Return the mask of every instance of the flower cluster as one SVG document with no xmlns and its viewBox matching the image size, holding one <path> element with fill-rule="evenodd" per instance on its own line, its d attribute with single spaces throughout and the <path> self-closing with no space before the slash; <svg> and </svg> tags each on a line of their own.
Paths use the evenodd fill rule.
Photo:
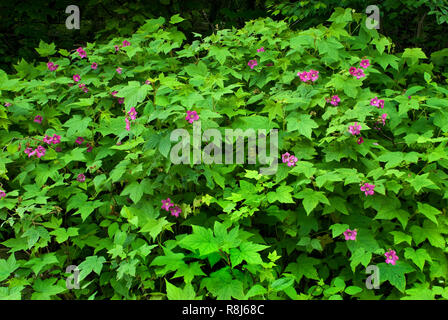
<svg viewBox="0 0 448 320">
<path fill-rule="evenodd" d="M 53 137 L 51 137 L 47 135 L 46 134 L 42 141 L 48 144 L 57 144 L 61 142 L 61 136 L 56 134 L 54 134 Z"/>
<path fill-rule="evenodd" d="M 345 237 L 345 240 L 356 240 L 357 231 L 356 229 L 352 230 L 348 229 L 343 233 Z"/>
<path fill-rule="evenodd" d="M 378 97 L 376 97 L 372 99 L 371 98 L 370 105 L 375 106 L 378 108 L 379 108 L 383 109 L 384 107 L 384 100 L 382 99 L 378 99 Z"/>
<path fill-rule="evenodd" d="M 77 51 L 81 59 L 87 57 L 86 53 L 82 47 L 80 47 L 75 51 Z"/>
<path fill-rule="evenodd" d="M 360 190 L 364 192 L 366 196 L 375 194 L 374 193 L 374 191 L 375 185 L 367 183 L 363 183 L 365 184 L 361 185 Z"/>
<path fill-rule="evenodd" d="M 87 93 L 89 91 L 85 84 L 81 83 L 78 85 L 79 88 L 83 90 L 84 93 Z"/>
<path fill-rule="evenodd" d="M 179 217 L 179 215 L 182 211 L 179 206 L 178 206 L 173 203 L 172 203 L 170 198 L 165 199 L 167 200 L 162 200 L 162 206 L 161 208 L 166 210 L 167 211 L 171 211 L 171 215 L 176 216 L 174 217 Z"/>
<path fill-rule="evenodd" d="M 390 250 L 384 254 L 386 257 L 385 263 L 395 265 L 397 260 L 399 259 L 397 255 L 396 254 L 395 250 L 388 249 Z"/>
<path fill-rule="evenodd" d="M 283 163 L 287 163 L 288 167 L 295 166 L 295 165 L 298 160 L 294 155 L 291 155 L 287 152 L 282 155 L 282 161 Z"/>
<path fill-rule="evenodd" d="M 300 78 L 302 82 L 305 82 L 310 81 L 314 82 L 318 79 L 319 75 L 319 71 L 311 69 L 312 70 L 307 71 L 299 72 L 297 74 Z"/>
<path fill-rule="evenodd" d="M 132 120 L 136 120 L 137 112 L 134 107 L 131 107 L 130 111 L 128 112 L 125 118 L 126 128 L 127 131 L 130 131 L 130 121 L 128 117 L 132 118 L 130 119 Z"/>
<path fill-rule="evenodd" d="M 59 66 L 60 65 L 55 64 L 52 62 L 48 62 L 47 64 L 47 68 L 51 71 L 56 71 Z"/>
<path fill-rule="evenodd" d="M 196 111 L 188 111 L 187 109 L 186 113 L 187 111 L 187 116 L 185 118 L 190 124 L 199 119 L 199 116 Z"/>
<path fill-rule="evenodd" d="M 39 158 L 40 158 L 45 155 L 46 151 L 46 150 L 43 146 L 39 146 L 35 149 L 29 147 L 24 150 L 24 153 L 28 155 L 28 157 L 35 155 Z"/>
<path fill-rule="evenodd" d="M 367 59 L 363 59 L 360 63 L 360 67 L 362 68 L 350 67 L 349 69 L 349 73 L 353 76 L 357 78 L 358 80 L 365 76 L 364 70 L 362 69 L 368 69 L 366 68 L 370 66 L 370 61 Z"/>
<path fill-rule="evenodd" d="M 254 60 L 249 60 L 248 65 L 252 70 L 255 66 L 259 65 L 258 64 L 256 59 L 255 58 Z"/>
</svg>

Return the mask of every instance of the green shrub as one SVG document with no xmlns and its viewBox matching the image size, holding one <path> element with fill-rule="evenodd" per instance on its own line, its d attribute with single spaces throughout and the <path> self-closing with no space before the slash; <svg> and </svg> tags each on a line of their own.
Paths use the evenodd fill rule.
<svg viewBox="0 0 448 320">
<path fill-rule="evenodd" d="M 0 142 L 4 149 L 0 156 L 0 189 L 6 192 L 0 200 L 0 297 L 4 299 L 203 299 L 207 298 L 228 299 L 379 299 L 448 298 L 447 215 L 448 156 L 447 151 L 448 92 L 443 77 L 418 47 L 391 55 L 392 41 L 365 26 L 365 16 L 339 7 L 330 18 L 331 25 L 291 32 L 286 22 L 263 19 L 248 22 L 243 29 L 224 30 L 186 44 L 184 35 L 175 26 L 179 19 L 149 19 L 130 39 L 116 38 L 106 44 L 92 43 L 70 53 L 43 42 L 37 50 L 43 59 L 37 66 L 23 61 L 13 76 L 0 71 Z M 172 164 L 170 134 L 181 127 L 191 133 L 193 125 L 184 118 L 191 109 L 197 112 L 203 129 L 278 129 L 279 164 L 275 175 L 259 175 L 260 164 Z M 380 289 L 365 289 L 367 266 L 376 265 L 380 272 Z M 80 289 L 66 289 L 67 266 L 79 266 Z M 162 201 L 168 198 L 182 210 L 178 218 L 162 208 Z M 318 80 L 303 82 L 296 73 L 317 69 Z M 298 160 L 291 167 L 281 161 L 283 153 L 293 154 Z M 396 264 L 386 263 L 385 252 L 396 251 Z M 365 71 L 364 78 L 350 75 L 351 66 Z M 356 229 L 356 240 L 345 240 L 343 232 Z M 370 105 L 375 97 L 384 101 L 384 108 Z M 350 134 L 349 126 L 361 125 L 360 134 Z M 363 190 L 366 183 L 375 185 L 373 194 Z M 336 106 L 329 102 L 336 94 L 340 100 Z M 365 59 L 371 64 L 365 69 L 358 64 Z M 248 66 L 250 59 L 258 62 L 252 69 Z"/>
</svg>

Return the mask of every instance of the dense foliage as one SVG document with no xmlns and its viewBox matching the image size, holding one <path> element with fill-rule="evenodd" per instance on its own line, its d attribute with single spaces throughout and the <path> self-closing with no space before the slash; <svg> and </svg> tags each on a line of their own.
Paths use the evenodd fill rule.
<svg viewBox="0 0 448 320">
<path fill-rule="evenodd" d="M 419 47 L 391 54 L 392 40 L 365 26 L 365 14 L 337 7 L 326 26 L 321 25 L 302 31 L 291 31 L 286 22 L 267 18 L 247 22 L 244 28 L 220 30 L 206 38 L 199 35 L 190 44 L 176 26 L 183 21 L 180 16 L 147 20 L 130 38 L 117 37 L 106 43 L 93 43 L 69 52 L 42 41 L 37 49 L 42 61 L 36 64 L 21 61 L 15 75 L 0 71 L 0 143 L 4 150 L 0 155 L 0 250 L 0 299 L 232 299 L 448 299 L 447 192 L 448 89 L 445 75 L 440 68 L 443 52 L 428 58 Z M 278 129 L 278 171 L 273 175 L 259 175 L 260 164 L 173 164 L 170 160 L 170 133 L 180 127 L 192 132 L 192 110 L 204 129 Z M 366 266 L 376 265 L 380 272 L 380 289 L 366 289 Z M 67 266 L 76 264 L 80 270 L 80 289 L 66 289 Z"/>
</svg>

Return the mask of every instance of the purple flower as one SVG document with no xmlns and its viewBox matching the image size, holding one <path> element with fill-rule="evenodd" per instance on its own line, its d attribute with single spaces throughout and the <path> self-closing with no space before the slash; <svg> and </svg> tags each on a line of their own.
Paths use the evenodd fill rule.
<svg viewBox="0 0 448 320">
<path fill-rule="evenodd" d="M 122 45 L 124 47 L 132 45 L 131 44 L 129 41 L 125 40 L 123 40 Z"/>
<path fill-rule="evenodd" d="M 53 144 L 57 144 L 61 142 L 61 136 L 59 135 L 54 134 L 52 138 L 52 142 Z"/>
<path fill-rule="evenodd" d="M 257 63 L 257 60 L 255 59 L 253 60 L 249 60 L 248 65 L 252 70 L 255 66 L 259 65 Z"/>
<path fill-rule="evenodd" d="M 131 119 L 131 120 L 135 120 L 137 115 L 137 113 L 134 107 L 131 107 L 129 112 L 128 113 Z"/>
<path fill-rule="evenodd" d="M 295 156 L 291 155 L 288 160 L 288 164 L 287 162 L 288 167 L 295 166 L 295 165 L 298 160 Z"/>
<path fill-rule="evenodd" d="M 116 52 L 120 51 L 119 50 L 119 46 L 118 45 L 114 45 L 115 51 Z"/>
<path fill-rule="evenodd" d="M 332 95 L 331 101 L 330 103 L 335 106 L 337 106 L 340 101 L 340 97 L 339 99 L 338 95 L 334 95 L 333 97 Z"/>
<path fill-rule="evenodd" d="M 370 102 L 370 105 L 374 106 L 378 106 L 379 105 L 379 101 L 378 97 L 374 97 L 376 98 L 372 98 Z"/>
<path fill-rule="evenodd" d="M 93 148 L 93 146 L 88 143 L 86 144 L 87 150 L 85 151 L 90 152 L 91 152 Z"/>
<path fill-rule="evenodd" d="M 378 102 L 378 108 L 379 108 L 383 109 L 384 107 L 384 100 L 380 99 Z"/>
<path fill-rule="evenodd" d="M 6 197 L 6 195 L 5 191 L 4 191 L 0 189 L 0 199 L 3 199 L 1 198 Z"/>
<path fill-rule="evenodd" d="M 311 80 L 311 81 L 315 82 L 318 79 L 319 75 L 319 71 L 315 70 L 312 70 L 312 68 L 309 72 L 309 73 Z"/>
<path fill-rule="evenodd" d="M 356 237 L 357 233 L 356 229 L 354 230 L 347 229 L 343 234 L 344 234 L 345 238 L 345 240 L 356 240 Z"/>
<path fill-rule="evenodd" d="M 96 69 L 97 69 L 98 64 L 94 62 L 93 64 L 92 62 L 91 68 L 95 70 Z"/>
<path fill-rule="evenodd" d="M 81 80 L 81 76 L 80 78 L 79 74 L 75 74 L 73 77 L 73 79 L 76 83 L 77 82 Z"/>
<path fill-rule="evenodd" d="M 361 137 L 359 137 L 357 141 L 357 142 L 359 145 L 363 143 L 364 141 L 365 140 Z"/>
<path fill-rule="evenodd" d="M 358 68 L 352 67 L 349 68 L 349 73 L 354 76 L 354 74 L 357 69 Z"/>
<path fill-rule="evenodd" d="M 358 125 L 356 121 L 354 124 L 354 125 L 349 126 L 349 132 L 353 135 L 359 135 L 360 133 L 361 127 L 362 129 L 361 125 Z"/>
<path fill-rule="evenodd" d="M 196 111 L 185 111 L 187 112 L 187 116 L 185 118 L 189 123 L 193 123 L 195 121 L 199 119 L 199 116 Z"/>
<path fill-rule="evenodd" d="M 169 198 L 165 199 L 167 200 L 162 200 L 162 207 L 160 208 L 167 210 L 165 211 L 169 211 L 170 207 L 175 205 L 172 202 L 171 204 L 171 199 Z"/>
<path fill-rule="evenodd" d="M 117 73 L 121 74 L 122 73 L 122 69 L 123 68 L 119 67 L 116 69 Z"/>
<path fill-rule="evenodd" d="M 290 156 L 291 155 L 287 152 L 283 154 L 282 157 L 282 162 L 284 163 L 288 162 Z"/>
<path fill-rule="evenodd" d="M 34 152 L 32 151 L 34 150 L 30 147 L 29 147 L 25 149 L 24 152 L 26 154 L 30 157 L 30 153 Z"/>
<path fill-rule="evenodd" d="M 179 217 L 179 215 L 182 211 L 181 210 L 178 206 L 176 206 L 170 209 L 171 213 L 172 216 Z"/>
<path fill-rule="evenodd" d="M 84 138 L 81 137 L 77 137 L 76 141 L 74 142 L 80 145 L 84 142 Z"/>
<path fill-rule="evenodd" d="M 7 102 L 3 105 L 6 107 L 12 106 L 11 105 L 11 103 Z"/>
<path fill-rule="evenodd" d="M 43 119 L 41 115 L 37 115 L 34 119 L 34 122 L 41 124 L 41 123 Z"/>
<path fill-rule="evenodd" d="M 368 59 L 365 59 L 360 62 L 360 66 L 365 69 L 369 66 L 370 66 L 370 63 Z"/>
<path fill-rule="evenodd" d="M 40 146 L 38 146 L 35 151 L 38 158 L 40 158 L 45 155 L 46 151 L 46 149 L 44 147 Z"/>
<path fill-rule="evenodd" d="M 47 135 L 45 135 L 44 139 L 43 137 L 43 142 L 48 143 L 46 144 L 51 144 L 53 140 L 53 138 Z"/>
<path fill-rule="evenodd" d="M 375 194 L 374 193 L 374 191 L 375 185 L 367 183 L 363 183 L 365 184 L 360 187 L 361 192 L 362 191 L 366 193 L 365 194 L 366 196 L 371 195 Z"/>
<path fill-rule="evenodd" d="M 385 262 L 388 264 L 396 265 L 396 260 L 398 260 L 399 259 L 394 250 L 389 249 L 389 251 L 385 253 L 386 258 Z"/>
<path fill-rule="evenodd" d="M 55 71 L 58 67 L 60 65 L 56 65 L 52 62 L 48 62 L 47 64 L 47 68 L 51 71 Z"/>
<path fill-rule="evenodd" d="M 125 121 L 126 123 L 126 127 L 125 127 L 127 131 L 130 131 L 130 122 L 128 118 L 126 116 Z"/>
<path fill-rule="evenodd" d="M 82 182 L 84 182 L 86 178 L 84 174 L 82 174 L 82 173 L 77 176 L 77 181 Z"/>
<path fill-rule="evenodd" d="M 312 79 L 311 78 L 311 77 L 309 73 L 305 71 L 303 72 L 298 72 L 297 74 L 300 78 L 302 82 L 306 82 Z"/>
<path fill-rule="evenodd" d="M 145 83 L 145 84 L 150 85 L 151 83 L 151 81 L 150 80 L 146 80 Z"/>
<path fill-rule="evenodd" d="M 361 69 L 355 69 L 357 70 L 353 73 L 353 77 L 354 75 L 358 80 L 363 77 L 365 77 L 364 71 Z"/>
<path fill-rule="evenodd" d="M 124 100 L 124 98 L 118 98 L 118 102 L 119 104 L 123 104 Z"/>
<path fill-rule="evenodd" d="M 264 47 L 262 47 L 258 49 L 257 48 L 257 52 L 265 52 L 265 51 Z"/>
</svg>

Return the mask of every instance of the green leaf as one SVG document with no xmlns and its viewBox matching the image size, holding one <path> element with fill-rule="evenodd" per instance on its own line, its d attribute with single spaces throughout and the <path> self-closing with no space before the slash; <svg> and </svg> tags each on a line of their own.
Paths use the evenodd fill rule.
<svg viewBox="0 0 448 320">
<path fill-rule="evenodd" d="M 40 56 L 45 57 L 52 55 L 55 53 L 56 53 L 55 45 L 54 43 L 48 44 L 41 40 L 40 40 L 39 44 L 39 48 L 36 48 L 37 53 L 38 52 Z"/>
<path fill-rule="evenodd" d="M 318 127 L 317 123 L 313 120 L 312 120 L 310 115 L 306 114 L 302 114 L 298 115 L 296 113 L 292 113 L 291 115 L 287 117 L 287 128 L 288 132 L 292 132 L 297 130 L 300 134 L 308 138 L 309 139 L 311 139 L 311 134 L 313 130 L 313 129 L 318 128 Z"/>
<path fill-rule="evenodd" d="M 201 256 L 216 252 L 219 252 L 219 244 L 217 240 L 213 235 L 212 230 L 203 227 L 192 225 L 193 233 L 183 238 L 179 242 L 179 246 L 193 251 L 198 249 Z"/>
<path fill-rule="evenodd" d="M 436 224 L 438 224 L 438 222 L 436 216 L 437 215 L 441 214 L 441 211 L 430 205 L 425 203 L 424 204 L 419 202 L 417 203 L 418 207 L 417 212 L 421 213 L 427 217 L 429 219 Z"/>
<path fill-rule="evenodd" d="M 94 255 L 96 256 L 90 256 L 86 257 L 84 261 L 80 264 L 79 263 L 78 267 L 80 271 L 78 281 L 80 282 L 89 275 L 92 271 L 96 273 L 98 275 L 100 275 L 103 265 L 106 260 L 103 256 L 98 256 Z"/>
<path fill-rule="evenodd" d="M 14 254 L 11 254 L 8 259 L 9 260 L 1 259 L 0 260 L 0 282 L 8 278 L 15 270 L 19 268 L 19 266 L 16 262 Z"/>
<path fill-rule="evenodd" d="M 241 281 L 233 279 L 233 278 L 228 267 L 225 267 L 215 272 L 211 273 L 210 277 L 203 279 L 202 283 L 210 292 L 214 296 L 219 300 L 230 300 L 232 297 L 240 300 L 244 299 L 243 284 Z"/>
<path fill-rule="evenodd" d="M 432 260 L 430 256 L 425 249 L 421 248 L 415 250 L 412 248 L 405 248 L 405 253 L 404 255 L 406 259 L 409 259 L 413 261 L 420 269 L 422 272 L 426 260 L 432 264 Z"/>
<path fill-rule="evenodd" d="M 243 242 L 239 248 L 234 248 L 230 249 L 230 258 L 233 268 L 239 264 L 244 260 L 249 264 L 262 264 L 263 262 L 259 253 L 257 252 L 268 248 L 268 246 L 257 244 L 250 242 Z"/>
<path fill-rule="evenodd" d="M 307 188 L 296 194 L 293 196 L 300 199 L 303 199 L 302 203 L 308 215 L 316 208 L 319 203 L 323 203 L 329 205 L 331 205 L 330 204 L 323 192 L 319 191 L 315 191 L 311 189 Z"/>
<path fill-rule="evenodd" d="M 394 286 L 400 291 L 404 293 L 406 285 L 406 281 L 405 274 L 415 271 L 413 268 L 406 263 L 401 261 L 397 261 L 395 266 L 391 264 L 381 263 L 377 264 L 379 271 L 379 275 L 380 283 L 387 281 Z"/>
<path fill-rule="evenodd" d="M 181 18 L 179 14 L 174 14 L 176 15 L 173 15 L 170 19 L 169 23 L 174 24 L 180 23 L 181 22 L 185 20 L 186 19 Z"/>
</svg>

